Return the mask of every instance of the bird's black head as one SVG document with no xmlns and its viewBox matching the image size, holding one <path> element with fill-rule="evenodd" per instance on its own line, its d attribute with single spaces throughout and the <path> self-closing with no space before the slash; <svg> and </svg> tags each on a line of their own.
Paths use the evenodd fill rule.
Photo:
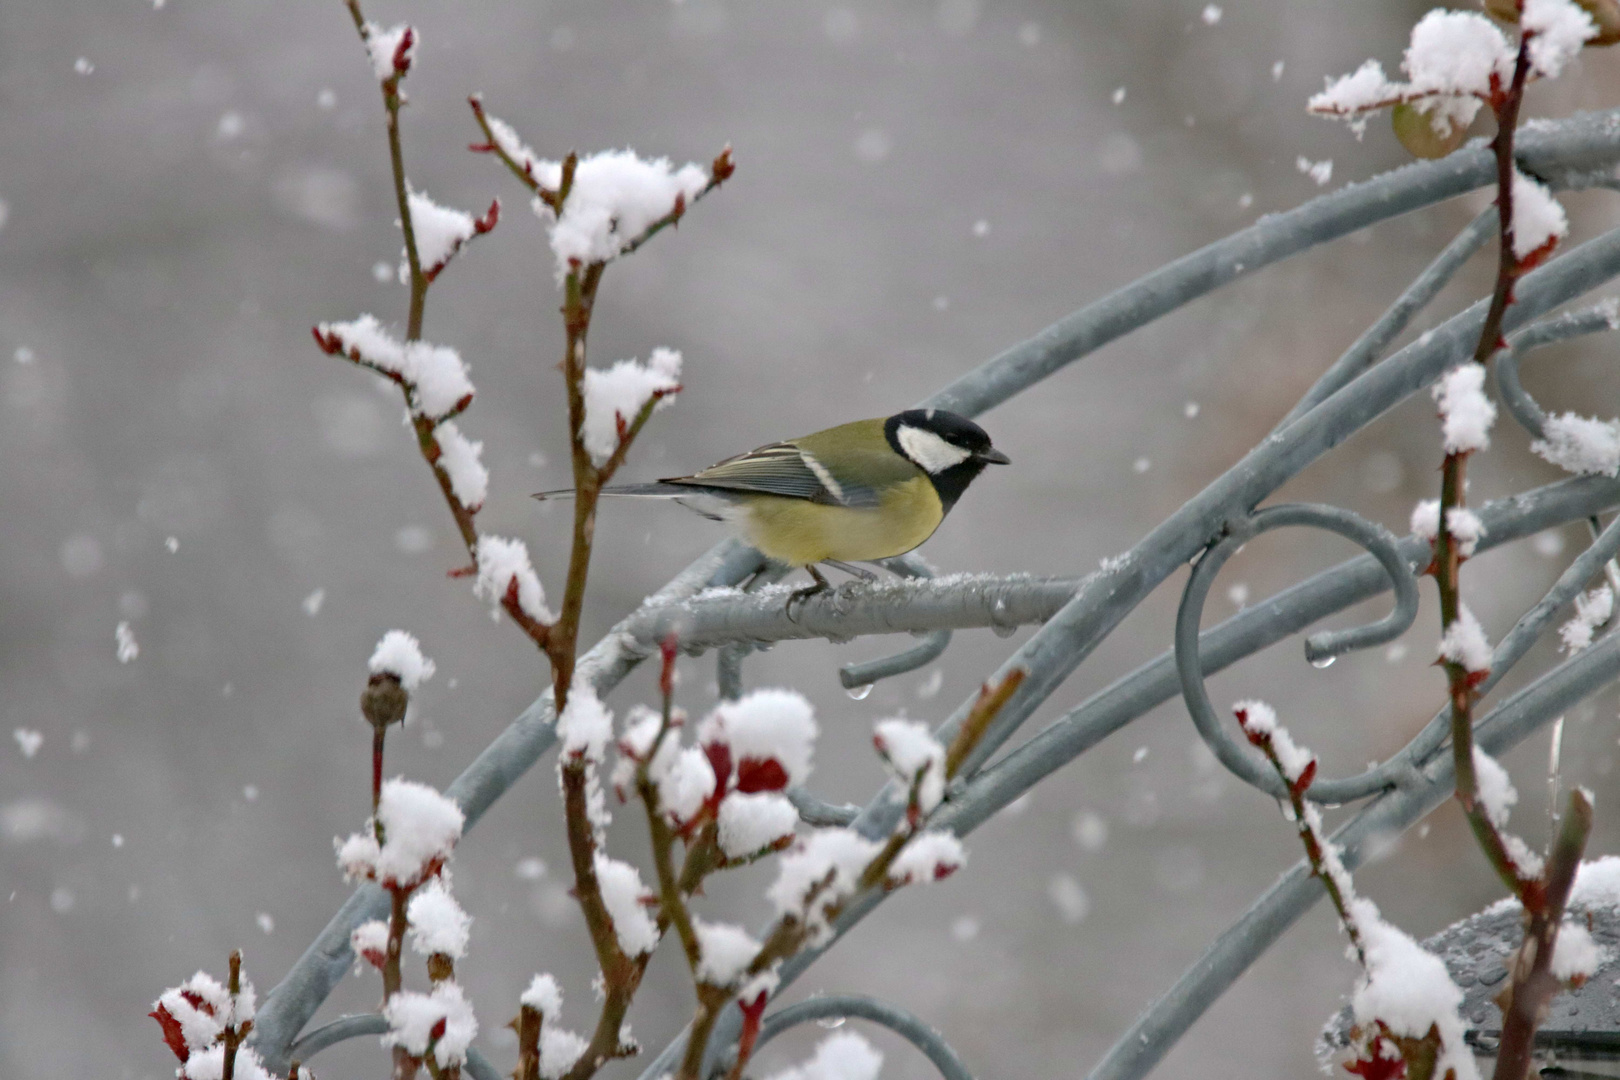
<svg viewBox="0 0 1620 1080">
<path fill-rule="evenodd" d="M 988 464 L 1008 464 L 1009 459 L 992 445 L 989 435 L 975 423 L 957 414 L 937 409 L 913 409 L 890 416 L 885 423 L 885 435 L 892 448 L 923 470 L 933 484 L 946 510 L 951 508 L 966 488 Z"/>
</svg>

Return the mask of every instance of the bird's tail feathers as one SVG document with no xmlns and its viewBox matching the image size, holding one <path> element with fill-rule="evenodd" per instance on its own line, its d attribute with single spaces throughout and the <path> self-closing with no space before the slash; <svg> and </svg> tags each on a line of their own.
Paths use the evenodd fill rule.
<svg viewBox="0 0 1620 1080">
<path fill-rule="evenodd" d="M 653 483 L 618 485 L 605 488 L 599 493 L 603 496 L 675 499 L 693 494 L 690 490 L 673 485 L 654 482 Z M 576 494 L 575 489 L 560 489 L 535 493 L 531 497 L 541 500 L 573 498 Z"/>
</svg>

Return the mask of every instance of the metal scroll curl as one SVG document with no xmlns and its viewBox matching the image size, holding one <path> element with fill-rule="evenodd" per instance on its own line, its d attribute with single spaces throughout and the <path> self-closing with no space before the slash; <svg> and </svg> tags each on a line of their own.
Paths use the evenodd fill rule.
<svg viewBox="0 0 1620 1080">
<path fill-rule="evenodd" d="M 1279 798 L 1288 792 L 1264 758 L 1234 735 L 1229 725 L 1219 718 L 1206 691 L 1198 630 L 1208 592 L 1221 567 L 1243 543 L 1273 529 L 1295 525 L 1329 530 L 1363 547 L 1377 559 L 1390 578 L 1397 602 L 1387 617 L 1363 626 L 1314 634 L 1305 640 L 1305 658 L 1319 665 L 1347 652 L 1383 644 L 1403 634 L 1415 620 L 1419 599 L 1416 579 L 1392 532 L 1344 508 L 1314 504 L 1284 504 L 1263 509 L 1228 526 L 1227 534 L 1208 548 L 1195 565 L 1182 597 L 1175 631 L 1175 660 L 1184 700 L 1200 735 L 1226 768 L 1247 783 Z M 1362 798 L 1395 785 L 1412 774 L 1413 764 L 1444 738 L 1444 726 L 1430 724 L 1394 757 L 1353 777 L 1315 780 L 1311 790 L 1313 800 L 1338 804 Z"/>
</svg>

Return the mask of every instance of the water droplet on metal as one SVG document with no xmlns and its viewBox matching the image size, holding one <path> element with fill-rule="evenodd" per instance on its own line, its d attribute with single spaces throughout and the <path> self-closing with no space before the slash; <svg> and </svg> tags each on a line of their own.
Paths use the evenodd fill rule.
<svg viewBox="0 0 1620 1080">
<path fill-rule="evenodd" d="M 1016 633 L 1018 628 L 1012 625 L 991 624 L 991 631 L 998 637 L 1005 638 L 1009 637 Z"/>
<path fill-rule="evenodd" d="M 1318 669 L 1325 669 L 1332 666 L 1338 657 L 1330 655 L 1316 659 L 1311 662 L 1311 666 Z"/>
<path fill-rule="evenodd" d="M 846 692 L 849 697 L 854 700 L 863 700 L 871 694 L 873 688 L 873 684 L 869 683 L 847 688 Z"/>
</svg>

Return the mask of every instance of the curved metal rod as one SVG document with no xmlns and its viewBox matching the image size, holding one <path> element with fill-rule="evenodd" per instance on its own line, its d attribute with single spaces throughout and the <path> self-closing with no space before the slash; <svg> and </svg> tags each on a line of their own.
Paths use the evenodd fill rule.
<svg viewBox="0 0 1620 1080">
<path fill-rule="evenodd" d="M 341 1017 L 303 1035 L 288 1050 L 289 1058 L 306 1062 L 317 1053 L 337 1043 L 363 1036 L 384 1034 L 390 1029 L 387 1021 L 381 1014 L 355 1014 Z M 504 1080 L 501 1073 L 475 1048 L 469 1048 L 467 1053 L 466 1072 L 475 1080 Z"/>
<path fill-rule="evenodd" d="M 850 804 L 836 804 L 823 800 L 800 787 L 793 787 L 786 790 L 786 797 L 792 802 L 802 821 L 809 825 L 821 827 L 827 826 L 844 827 L 853 822 L 859 815 L 861 808 Z"/>
<path fill-rule="evenodd" d="M 379 1013 L 342 1016 L 322 1026 L 308 1031 L 293 1043 L 288 1051 L 290 1058 L 306 1061 L 322 1050 L 343 1041 L 361 1036 L 385 1034 L 389 1028 L 387 1020 Z"/>
<path fill-rule="evenodd" d="M 1452 278 L 1460 268 L 1498 229 L 1498 211 L 1493 203 L 1478 214 L 1404 291 L 1378 321 L 1366 330 L 1356 341 L 1315 383 L 1276 427 L 1280 430 L 1302 416 L 1365 370 L 1405 328 L 1413 315 L 1427 305 Z"/>
<path fill-rule="evenodd" d="M 1385 528 L 1342 508 L 1310 504 L 1284 504 L 1263 509 L 1237 524 L 1196 563 L 1185 588 L 1176 622 L 1175 660 L 1186 705 L 1199 734 L 1228 770 L 1249 784 L 1279 798 L 1289 795 L 1280 778 L 1261 756 L 1233 736 L 1217 715 L 1204 688 L 1203 664 L 1199 652 L 1199 626 L 1207 594 L 1219 570 L 1238 547 L 1264 532 L 1287 526 L 1308 526 L 1330 530 L 1367 549 L 1381 564 L 1395 590 L 1395 607 L 1387 617 L 1365 626 L 1316 634 L 1306 640 L 1305 655 L 1313 664 L 1324 665 L 1341 653 L 1385 643 L 1407 631 L 1416 617 L 1419 601 L 1417 582 L 1396 538 Z M 1337 803 L 1364 797 L 1389 786 L 1408 765 L 1409 756 L 1400 755 L 1349 778 L 1319 780 L 1312 785 L 1311 795 L 1314 801 Z"/>
<path fill-rule="evenodd" d="M 922 667 L 938 658 L 950 644 L 952 633 L 947 628 L 926 633 L 921 643 L 913 648 L 891 656 L 870 661 L 845 664 L 839 671 L 840 682 L 848 690 L 871 685 L 880 680 L 904 674 Z M 932 567 L 913 552 L 881 563 L 884 567 L 904 578 L 932 579 L 935 575 Z"/>
<path fill-rule="evenodd" d="M 1519 365 L 1523 355 L 1531 350 L 1560 341 L 1589 334 L 1620 329 L 1620 309 L 1613 300 L 1534 323 L 1510 339 L 1509 346 L 1496 354 L 1495 368 L 1498 385 L 1504 403 L 1511 415 L 1536 439 L 1545 439 L 1546 413 L 1524 388 L 1520 378 Z"/>
<path fill-rule="evenodd" d="M 895 1005 L 862 995 L 829 995 L 817 997 L 782 1009 L 764 1019 L 755 1044 L 755 1051 L 790 1028 L 812 1020 L 855 1018 L 864 1019 L 890 1029 L 904 1038 L 930 1059 L 945 1080 L 973 1080 L 972 1076 L 956 1053 L 935 1029 L 914 1015 Z"/>
</svg>

